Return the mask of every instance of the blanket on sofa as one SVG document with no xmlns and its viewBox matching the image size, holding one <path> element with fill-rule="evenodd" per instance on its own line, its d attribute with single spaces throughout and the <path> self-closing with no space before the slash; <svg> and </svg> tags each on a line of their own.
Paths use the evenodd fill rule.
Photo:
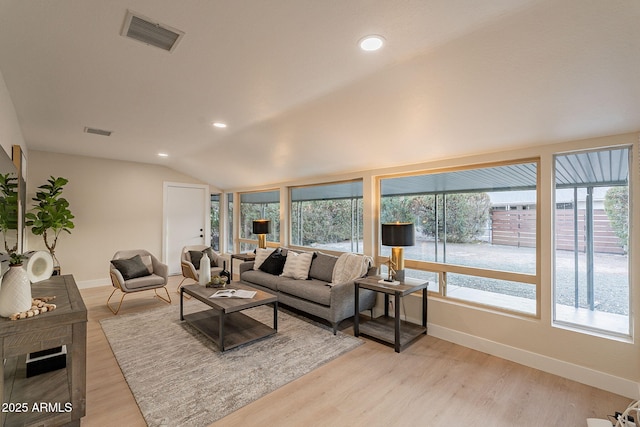
<svg viewBox="0 0 640 427">
<path fill-rule="evenodd" d="M 365 276 L 369 268 L 373 263 L 372 257 L 350 253 L 343 253 L 338 258 L 333 270 L 331 286 L 337 284 L 344 283 Z"/>
</svg>

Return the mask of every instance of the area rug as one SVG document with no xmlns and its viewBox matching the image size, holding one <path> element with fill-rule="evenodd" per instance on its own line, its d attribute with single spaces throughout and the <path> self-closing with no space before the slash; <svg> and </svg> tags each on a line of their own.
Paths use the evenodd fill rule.
<svg viewBox="0 0 640 427">
<path fill-rule="evenodd" d="M 334 336 L 329 328 L 278 310 L 278 334 L 220 353 L 216 345 L 194 328 L 179 319 L 179 306 L 174 305 L 146 312 L 119 316 L 102 320 L 101 325 L 128 384 L 145 419 L 149 426 L 205 426 L 248 404 L 362 344 L 361 339 L 339 332 Z M 272 307 L 260 306 L 243 312 L 268 325 L 272 325 L 273 311 Z M 207 309 L 202 303 L 193 300 L 185 302 L 185 313 Z"/>
</svg>

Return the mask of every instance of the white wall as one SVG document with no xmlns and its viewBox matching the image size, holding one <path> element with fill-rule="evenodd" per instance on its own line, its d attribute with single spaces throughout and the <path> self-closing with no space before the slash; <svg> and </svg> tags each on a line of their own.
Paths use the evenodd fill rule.
<svg viewBox="0 0 640 427">
<path fill-rule="evenodd" d="M 70 203 L 70 209 L 74 216 L 75 228 L 71 234 L 61 233 L 56 250 L 63 274 L 73 274 L 80 287 L 84 286 L 110 283 L 108 277 L 109 261 L 117 250 L 143 248 L 155 254 L 158 258 L 162 257 L 163 200 L 163 185 L 164 181 L 187 183 L 204 184 L 198 180 L 162 166 L 30 150 L 27 180 L 27 209 L 31 208 L 37 187 L 45 183 L 50 176 L 67 178 L 69 182 L 65 187 L 63 195 Z M 45 249 L 42 238 L 27 231 L 27 249 Z"/>
</svg>

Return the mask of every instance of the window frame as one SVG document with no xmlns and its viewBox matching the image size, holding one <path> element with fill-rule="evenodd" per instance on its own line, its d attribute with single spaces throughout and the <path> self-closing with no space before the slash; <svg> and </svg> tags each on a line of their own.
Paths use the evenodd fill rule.
<svg viewBox="0 0 640 427">
<path fill-rule="evenodd" d="M 552 253 L 551 294 L 551 327 L 569 330 L 576 332 L 613 339 L 618 339 L 629 342 L 633 337 L 633 269 L 630 244 L 633 233 L 633 199 L 634 185 L 632 177 L 634 145 L 630 144 L 594 147 L 577 150 L 556 152 L 552 156 L 552 182 L 553 186 L 552 193 L 552 226 L 554 237 L 552 241 Z M 557 212 L 558 206 L 557 197 L 559 189 L 557 185 L 557 157 L 566 156 L 571 154 L 592 153 L 617 150 L 628 149 L 627 165 L 628 169 L 627 175 L 628 203 L 629 250 L 627 264 L 628 287 L 627 291 L 628 295 L 627 333 L 622 333 L 607 329 L 557 318 L 557 304 L 556 300 L 557 284 L 557 264 L 556 260 L 557 242 L 555 237 L 557 224 Z M 579 200 L 574 200 L 574 209 Z M 573 273 L 577 275 L 582 271 L 578 270 Z M 588 188 L 584 186 L 579 188 Z"/>
<path fill-rule="evenodd" d="M 382 181 L 386 179 L 422 175 L 438 174 L 530 163 L 536 163 L 536 208 L 538 212 L 535 219 L 536 227 L 535 240 L 536 244 L 535 253 L 535 259 L 536 269 L 535 274 L 513 272 L 476 267 L 466 266 L 405 258 L 405 268 L 435 273 L 438 277 L 438 291 L 429 290 L 429 296 L 448 300 L 465 305 L 528 318 L 541 319 L 541 261 L 542 257 L 541 246 L 541 217 L 540 213 L 541 191 L 541 158 L 538 156 L 502 161 L 481 163 L 439 168 L 418 170 L 409 172 L 376 176 L 376 187 L 377 212 L 375 236 L 375 263 L 381 265 L 387 263 L 388 257 L 381 255 L 382 250 L 381 237 Z M 447 294 L 447 273 L 475 276 L 483 278 L 517 282 L 535 286 L 536 299 L 535 304 L 535 314 L 508 308 L 454 297 Z"/>
<path fill-rule="evenodd" d="M 361 193 L 364 192 L 364 183 L 362 178 L 353 179 L 312 184 L 295 186 L 288 187 L 289 197 L 289 203 L 288 210 L 289 214 L 288 229 L 288 234 L 290 237 L 290 247 L 308 250 L 320 250 L 323 252 L 335 254 L 339 254 L 345 252 L 336 249 L 326 248 L 320 248 L 302 245 L 293 244 L 294 238 L 294 231 L 293 227 L 294 215 L 294 208 L 293 204 L 297 202 L 293 199 L 293 193 L 295 189 L 299 189 L 316 187 L 329 186 L 352 183 L 359 183 L 361 186 Z M 364 194 L 361 194 L 360 198 L 362 206 L 356 209 L 359 211 L 361 217 L 359 223 L 360 229 L 355 232 L 364 235 Z M 363 253 L 364 249 L 364 241 L 361 245 L 355 244 L 359 247 L 359 251 L 352 253 Z M 341 198 L 321 199 L 324 200 L 343 200 L 342 196 Z M 353 247 L 353 240 L 350 245 Z M 354 235 L 352 229 L 352 237 Z"/>
<path fill-rule="evenodd" d="M 281 233 L 280 224 L 281 220 L 282 204 L 280 191 L 277 187 L 272 189 L 268 189 L 253 191 L 242 192 L 238 193 L 238 239 L 239 251 L 244 252 L 257 248 L 258 244 L 258 238 L 251 238 L 242 236 L 243 227 L 242 208 L 243 203 L 242 196 L 245 195 L 263 193 L 277 193 L 278 197 L 278 215 L 277 222 L 272 218 L 266 218 L 272 220 L 271 229 L 271 233 L 267 237 L 267 242 L 266 240 L 267 247 L 276 247 L 280 246 Z M 277 229 L 278 240 L 269 240 L 269 236 L 272 236 Z"/>
</svg>

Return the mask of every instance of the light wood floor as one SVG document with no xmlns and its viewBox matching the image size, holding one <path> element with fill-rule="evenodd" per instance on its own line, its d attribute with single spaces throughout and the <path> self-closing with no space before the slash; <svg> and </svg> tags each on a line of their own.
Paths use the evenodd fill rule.
<svg viewBox="0 0 640 427">
<path fill-rule="evenodd" d="M 623 411 L 632 400 L 431 337 L 425 336 L 397 355 L 392 348 L 369 340 L 363 345 L 218 421 L 214 426 L 350 426 L 522 426 L 586 426 L 587 417 L 603 418 L 617 410 Z M 99 324 L 100 319 L 113 316 L 105 305 L 111 286 L 81 290 L 88 312 L 87 387 L 87 413 L 82 422 L 82 426 L 146 426 L 145 422 L 127 385 Z M 153 309 L 164 305 L 151 291 L 127 296 L 119 315 Z M 175 290 L 181 277 L 171 277 L 170 294 L 175 305 L 180 302 Z M 171 393 L 171 390 L 158 390 L 158 393 Z M 349 326 L 344 332 L 353 333 Z"/>
</svg>

